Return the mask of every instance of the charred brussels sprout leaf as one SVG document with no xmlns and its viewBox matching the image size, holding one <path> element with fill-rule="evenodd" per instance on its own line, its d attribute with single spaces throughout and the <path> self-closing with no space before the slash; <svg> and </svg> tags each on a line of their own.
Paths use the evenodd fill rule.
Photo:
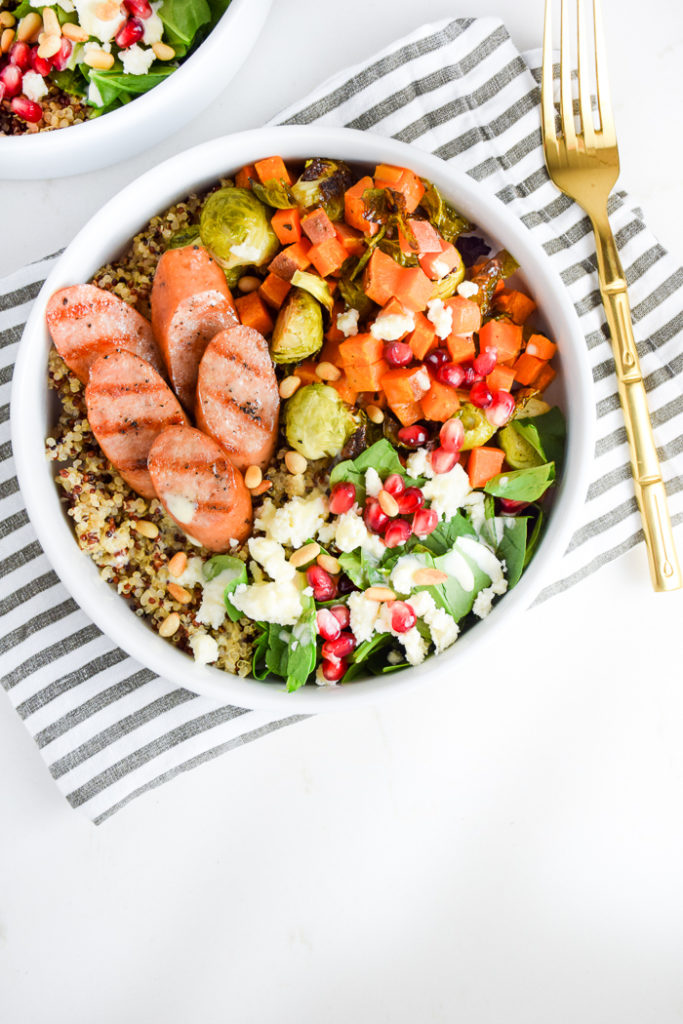
<svg viewBox="0 0 683 1024">
<path fill-rule="evenodd" d="M 421 180 L 426 189 L 420 201 L 421 207 L 425 210 L 432 225 L 444 238 L 448 242 L 454 245 L 460 234 L 471 229 L 469 222 L 457 212 L 455 208 L 442 197 L 437 187 L 425 179 Z"/>
<path fill-rule="evenodd" d="M 418 257 L 412 253 L 407 253 L 402 250 L 399 242 L 395 239 L 383 238 L 378 244 L 378 248 L 388 255 L 392 257 L 397 264 L 403 267 L 415 267 L 419 265 Z"/>
<path fill-rule="evenodd" d="M 482 265 L 471 277 L 471 281 L 478 286 L 478 293 L 473 296 L 473 300 L 479 304 L 483 315 L 487 314 L 490 310 L 492 298 L 498 282 L 508 277 L 518 269 L 518 264 L 506 250 L 501 250 Z"/>
<path fill-rule="evenodd" d="M 347 306 L 358 310 L 361 319 L 366 319 L 370 317 L 376 307 L 375 303 L 366 295 L 361 280 L 352 279 L 351 274 L 355 266 L 355 261 L 351 259 L 345 263 L 342 269 L 342 275 L 339 280 L 339 292 Z M 351 269 L 346 268 L 346 263 L 351 263 Z"/>
<path fill-rule="evenodd" d="M 355 179 L 352 171 L 345 162 L 317 158 L 307 161 L 300 177 L 291 190 L 295 202 L 306 209 L 321 205 L 332 221 L 341 221 L 344 215 L 344 192 L 353 185 Z"/>
<path fill-rule="evenodd" d="M 400 250 L 398 239 L 398 231 L 400 230 L 414 249 L 418 250 L 418 243 L 407 219 L 405 198 L 401 193 L 386 189 L 366 189 L 362 195 L 366 220 L 376 223 L 390 230 L 396 246 Z"/>
<path fill-rule="evenodd" d="M 433 291 L 429 300 L 439 299 L 444 300 L 453 296 L 456 292 L 458 285 L 465 279 L 465 270 L 463 265 L 461 264 L 460 268 L 457 268 L 439 281 L 435 282 Z"/>
<path fill-rule="evenodd" d="M 278 209 L 289 209 L 296 206 L 296 202 L 289 187 L 285 181 L 272 179 L 262 184 L 256 181 L 251 181 L 252 189 L 256 196 L 265 204 Z"/>
<path fill-rule="evenodd" d="M 270 261 L 279 247 L 278 239 L 271 227 L 266 208 L 250 189 L 234 187 L 224 187 L 209 195 L 203 205 L 200 218 L 200 236 L 203 244 L 224 270 L 228 271 L 234 268 L 251 265 L 260 266 Z"/>
<path fill-rule="evenodd" d="M 327 385 L 314 383 L 299 388 L 286 404 L 285 415 L 285 430 L 288 442 L 292 447 L 310 460 L 337 456 L 357 427 L 357 419 L 340 397 L 335 389 Z"/>
<path fill-rule="evenodd" d="M 275 363 L 291 363 L 303 360 L 314 354 L 323 346 L 323 330 L 322 311 L 320 305 L 310 293 L 300 288 L 295 288 L 289 296 L 278 315 L 271 339 L 271 355 Z"/>
</svg>

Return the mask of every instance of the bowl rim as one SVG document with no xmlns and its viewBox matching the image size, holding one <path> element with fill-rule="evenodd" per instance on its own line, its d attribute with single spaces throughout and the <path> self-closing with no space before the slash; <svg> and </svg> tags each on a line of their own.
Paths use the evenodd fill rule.
<svg viewBox="0 0 683 1024">
<path fill-rule="evenodd" d="M 144 128 L 160 123 L 163 112 L 172 109 L 182 112 L 175 120 L 168 118 L 168 128 L 161 131 L 153 130 L 151 140 L 136 142 L 134 149 L 122 145 L 120 157 L 105 153 L 97 163 L 89 159 L 86 165 L 63 170 L 53 164 L 49 166 L 50 176 L 76 174 L 110 163 L 115 163 L 137 153 L 177 130 L 191 117 L 214 99 L 216 80 L 222 89 L 246 59 L 266 19 L 274 0 L 232 0 L 229 6 L 209 34 L 191 55 L 182 62 L 175 72 L 152 89 L 127 104 L 99 117 L 70 126 L 66 129 L 15 136 L 0 135 L 0 164 L 4 172 L 17 177 L 32 165 L 69 157 L 74 160 L 81 154 L 93 154 L 106 140 L 116 136 L 120 139 L 131 138 Z M 243 28 L 253 36 L 229 61 L 225 60 L 224 44 L 227 33 L 240 32 Z M 207 69 L 223 68 L 217 76 L 212 70 L 210 79 L 214 92 L 207 88 L 205 99 L 198 101 L 193 89 L 206 77 Z M 193 107 L 187 100 L 194 95 Z"/>
<path fill-rule="evenodd" d="M 565 550 L 586 492 L 593 448 L 595 410 L 588 354 L 578 317 L 555 268 L 535 238 L 504 204 L 469 176 L 431 154 L 392 139 L 350 129 L 309 126 L 277 126 L 219 137 L 177 154 L 127 185 L 92 217 L 59 257 L 33 304 L 19 347 L 11 395 L 11 433 L 19 483 L 31 521 L 48 559 L 77 603 L 108 637 L 138 661 L 170 682 L 224 703 L 286 714 L 335 711 L 382 700 L 388 695 L 409 691 L 459 668 L 488 636 L 488 643 L 537 597 L 552 567 Z M 560 346 L 561 376 L 573 406 L 567 409 L 568 440 L 565 464 L 543 540 L 520 581 L 490 613 L 446 651 L 404 671 L 377 677 L 363 677 L 347 687 L 303 687 L 295 694 L 286 694 L 283 685 L 237 677 L 210 666 L 199 666 L 152 631 L 101 578 L 93 561 L 76 547 L 83 558 L 73 558 L 75 539 L 61 508 L 50 465 L 43 454 L 47 423 L 46 359 L 50 344 L 44 318 L 46 301 L 55 289 L 78 280 L 86 280 L 109 258 L 113 258 L 151 216 L 236 168 L 276 152 L 286 159 L 301 159 L 320 153 L 362 163 L 385 162 L 409 166 L 436 183 L 459 209 L 483 230 L 514 253 Z"/>
</svg>

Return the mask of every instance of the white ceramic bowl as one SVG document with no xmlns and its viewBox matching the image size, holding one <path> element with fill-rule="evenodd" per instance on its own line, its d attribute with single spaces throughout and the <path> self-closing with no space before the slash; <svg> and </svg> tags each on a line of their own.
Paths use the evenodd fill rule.
<svg viewBox="0 0 683 1024">
<path fill-rule="evenodd" d="M 0 179 L 44 179 L 84 173 L 103 166 L 110 166 L 154 145 L 183 126 L 206 107 L 225 87 L 241 67 L 257 39 L 271 7 L 272 0 L 232 0 L 228 9 L 201 46 L 171 75 L 156 87 L 125 105 L 103 116 L 64 129 L 22 136 L 0 136 Z"/>
<path fill-rule="evenodd" d="M 424 685 L 427 679 L 459 672 L 469 655 L 496 641 L 496 634 L 533 600 L 566 547 L 579 508 L 584 499 L 593 449 L 594 410 L 591 375 L 579 322 L 558 275 L 527 229 L 497 200 L 492 198 L 473 180 L 442 161 L 407 145 L 356 131 L 306 127 L 267 128 L 217 139 L 179 154 L 133 182 L 103 207 L 72 241 L 52 271 L 33 306 L 20 347 L 12 393 L 12 437 L 20 485 L 41 544 L 65 585 L 98 626 L 131 655 L 174 684 L 238 705 L 290 713 L 337 710 Z M 293 159 L 321 155 L 371 164 L 379 162 L 408 166 L 433 182 L 480 229 L 512 252 L 560 350 L 557 400 L 568 416 L 568 441 L 566 461 L 542 543 L 518 585 L 502 599 L 487 618 L 475 626 L 442 655 L 427 659 L 421 666 L 378 677 L 369 677 L 344 687 L 306 687 L 287 695 L 281 685 L 234 677 L 211 667 L 199 666 L 153 632 L 99 576 L 93 561 L 80 552 L 61 506 L 43 444 L 50 425 L 46 369 L 50 341 L 45 325 L 45 307 L 50 294 L 60 287 L 88 280 L 99 267 L 117 255 L 151 216 L 188 194 L 249 162 L 274 154 Z"/>
</svg>

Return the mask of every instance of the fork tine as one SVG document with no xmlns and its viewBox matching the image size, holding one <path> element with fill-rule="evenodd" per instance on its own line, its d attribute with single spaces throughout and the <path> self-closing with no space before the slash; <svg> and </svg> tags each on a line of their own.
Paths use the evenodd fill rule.
<svg viewBox="0 0 683 1024">
<path fill-rule="evenodd" d="M 552 0 L 545 0 L 545 10 L 543 46 L 541 97 L 543 132 L 543 138 L 546 145 L 557 142 L 555 126 L 555 111 L 553 81 L 552 25 Z"/>
<path fill-rule="evenodd" d="M 594 148 L 596 142 L 589 81 L 584 10 L 584 0 L 577 0 L 577 21 L 579 108 L 585 147 L 590 150 Z"/>
<path fill-rule="evenodd" d="M 603 142 L 612 145 L 616 145 L 616 134 L 613 116 L 607 68 L 606 48 L 599 0 L 593 0 L 593 4 L 595 39 L 597 96 L 601 130 L 603 137 Z"/>
<path fill-rule="evenodd" d="M 561 7 L 561 49 L 560 72 L 560 104 L 562 131 L 568 149 L 576 149 L 576 132 L 574 119 L 571 76 L 570 37 L 568 5 L 570 0 L 562 0 Z"/>
</svg>

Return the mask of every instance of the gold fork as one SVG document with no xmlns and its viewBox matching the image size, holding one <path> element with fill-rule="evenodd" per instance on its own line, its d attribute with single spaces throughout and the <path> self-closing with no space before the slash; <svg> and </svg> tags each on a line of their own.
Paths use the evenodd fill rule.
<svg viewBox="0 0 683 1024">
<path fill-rule="evenodd" d="M 547 169 L 554 184 L 582 207 L 591 220 L 596 242 L 600 289 L 610 332 L 621 404 L 627 433 L 636 496 L 641 514 L 653 586 L 656 591 L 672 591 L 683 586 L 668 510 L 666 494 L 651 426 L 645 389 L 634 339 L 626 281 L 608 219 L 607 199 L 619 175 L 619 158 L 608 84 L 604 37 L 598 0 L 593 0 L 596 88 L 600 128 L 594 126 L 589 80 L 585 19 L 582 0 L 577 0 L 578 100 L 580 131 L 576 130 L 572 90 L 570 51 L 569 0 L 562 0 L 561 17 L 560 101 L 561 134 L 557 135 L 553 83 L 552 28 L 552 0 L 546 0 L 542 76 L 542 134 Z"/>
</svg>

